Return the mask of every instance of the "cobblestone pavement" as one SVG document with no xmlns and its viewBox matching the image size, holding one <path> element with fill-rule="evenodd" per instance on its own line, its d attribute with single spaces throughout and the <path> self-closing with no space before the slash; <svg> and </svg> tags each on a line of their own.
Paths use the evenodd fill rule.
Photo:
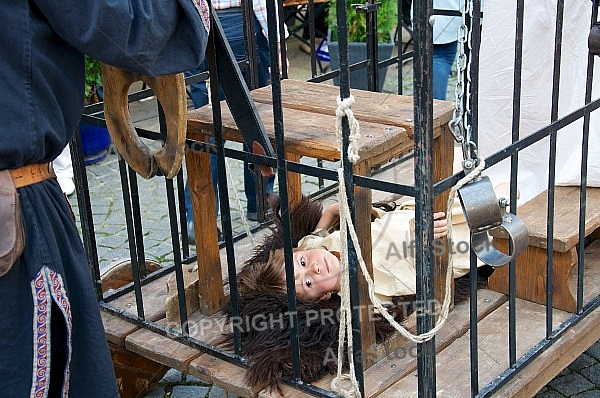
<svg viewBox="0 0 600 398">
<path fill-rule="evenodd" d="M 129 256 L 122 195 L 118 167 L 118 160 L 116 154 L 109 154 L 107 158 L 101 162 L 87 166 L 87 171 L 99 257 L 102 268 Z M 171 263 L 173 259 L 167 204 L 165 198 L 166 189 L 164 179 L 154 178 L 148 181 L 138 178 L 146 258 L 163 263 Z M 600 397 L 600 343 L 597 342 L 539 392 L 538 397 L 542 398 L 567 397 Z M 145 397 L 150 398 L 168 397 L 173 398 L 200 397 L 237 397 L 217 387 L 208 385 L 196 378 L 171 369 L 164 377 Z M 245 199 L 242 180 L 242 163 L 236 160 L 228 159 L 229 165 L 232 171 L 233 181 L 229 181 L 232 222 L 234 233 L 244 232 L 243 212 L 245 208 Z M 298 51 L 298 44 L 291 39 L 288 43 L 291 64 L 290 77 L 302 80 L 310 79 L 310 65 L 308 56 Z M 156 129 L 155 105 L 150 100 L 145 104 L 135 104 L 131 110 L 133 118 L 138 126 L 150 129 Z M 384 91 L 397 92 L 398 80 L 397 67 L 391 66 L 388 71 L 384 87 Z M 403 77 L 404 94 L 411 94 L 411 64 L 404 64 Z M 306 179 L 303 185 L 307 193 L 318 188 L 316 180 Z M 451 79 L 447 98 L 452 99 L 454 87 Z M 70 199 L 76 214 L 78 214 L 75 194 Z M 227 143 L 233 147 L 239 144 Z M 147 109 L 153 109 L 149 114 Z"/>
</svg>

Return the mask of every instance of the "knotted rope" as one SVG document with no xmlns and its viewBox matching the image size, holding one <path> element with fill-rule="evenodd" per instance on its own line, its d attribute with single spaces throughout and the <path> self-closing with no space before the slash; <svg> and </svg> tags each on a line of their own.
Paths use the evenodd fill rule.
<svg viewBox="0 0 600 398">
<path fill-rule="evenodd" d="M 435 333 L 441 329 L 447 319 L 450 303 L 450 294 L 453 269 L 451 251 L 446 275 L 445 288 L 445 293 L 440 316 L 434 328 L 425 333 L 417 335 L 413 334 L 395 320 L 388 312 L 374 292 L 374 283 L 368 271 L 362 255 L 361 250 L 351 217 L 348 203 L 343 168 L 342 164 L 338 169 L 339 191 L 341 250 L 341 288 L 340 325 L 338 339 L 338 361 L 337 374 L 331 383 L 331 390 L 344 397 L 360 396 L 360 390 L 356 379 L 353 359 L 353 346 L 351 324 L 351 318 L 348 253 L 348 231 L 353 243 L 362 273 L 367 283 L 369 297 L 374 306 L 385 319 L 401 334 L 408 339 L 416 343 L 423 343 L 434 337 Z M 342 119 L 346 115 L 350 128 L 348 158 L 354 164 L 359 160 L 358 151 L 358 140 L 360 136 L 360 130 L 358 122 L 354 117 L 351 107 L 355 99 L 351 96 L 343 100 L 338 97 L 337 101 L 338 107 L 336 111 L 336 131 L 338 144 L 342 153 Z M 448 235 L 451 234 L 452 215 L 455 193 L 463 186 L 478 177 L 481 172 L 485 167 L 485 162 L 479 158 L 479 163 L 475 169 L 460 180 L 451 188 L 447 204 Z M 342 374 L 344 343 L 346 336 L 348 340 L 348 355 L 350 367 L 350 372 L 347 376 Z M 346 390 L 338 384 L 343 379 L 350 379 L 352 386 L 352 390 Z"/>
</svg>

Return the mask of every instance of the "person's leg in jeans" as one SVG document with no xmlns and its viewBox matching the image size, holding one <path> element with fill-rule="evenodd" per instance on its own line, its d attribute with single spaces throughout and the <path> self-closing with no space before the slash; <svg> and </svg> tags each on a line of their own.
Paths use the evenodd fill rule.
<svg viewBox="0 0 600 398">
<path fill-rule="evenodd" d="M 457 50 L 457 42 L 455 41 L 445 44 L 434 44 L 433 59 L 433 99 L 446 100 L 447 87 L 452 65 L 455 59 Z"/>
</svg>

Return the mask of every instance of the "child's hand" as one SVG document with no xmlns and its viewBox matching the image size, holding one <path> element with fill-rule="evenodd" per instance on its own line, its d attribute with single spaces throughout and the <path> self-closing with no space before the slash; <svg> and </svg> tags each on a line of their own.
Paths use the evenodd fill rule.
<svg viewBox="0 0 600 398">
<path fill-rule="evenodd" d="M 435 213 L 434 214 L 434 239 L 442 238 L 443 237 L 447 236 L 448 226 L 447 220 L 445 217 L 445 213 L 443 212 L 437 212 Z"/>
</svg>

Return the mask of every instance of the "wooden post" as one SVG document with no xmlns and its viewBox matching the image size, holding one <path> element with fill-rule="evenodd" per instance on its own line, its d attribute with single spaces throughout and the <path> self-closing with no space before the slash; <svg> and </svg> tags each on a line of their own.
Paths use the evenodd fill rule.
<svg viewBox="0 0 600 398">
<path fill-rule="evenodd" d="M 208 315 L 212 315 L 223 308 L 225 300 L 219 251 L 217 231 L 216 200 L 212 182 L 212 177 L 210 165 L 210 156 L 207 152 L 189 151 L 185 158 L 187 167 L 189 187 L 194 217 L 194 225 L 198 270 L 198 292 L 200 304 L 200 311 Z M 203 140 L 208 143 L 208 136 L 204 136 Z"/>
<path fill-rule="evenodd" d="M 435 129 L 440 129 L 441 131 L 438 137 L 434 139 L 434 156 L 433 167 L 434 181 L 437 182 L 453 174 L 452 173 L 454 152 L 454 142 L 448 126 L 445 123 Z M 434 254 L 439 254 L 434 256 L 435 278 L 435 296 L 436 302 L 440 305 L 435 307 L 439 311 L 445 295 L 445 281 L 448 265 L 449 254 L 448 247 L 448 239 L 443 239 L 439 247 Z M 434 212 L 442 211 L 447 213 L 447 205 L 449 189 L 434 197 Z M 451 309 L 453 306 L 453 302 L 451 302 Z M 453 286 L 453 277 L 452 282 L 451 286 Z"/>
<path fill-rule="evenodd" d="M 301 175 L 297 173 L 291 172 L 287 172 L 288 194 L 288 204 L 290 209 L 294 209 L 301 201 L 302 197 L 302 188 Z M 297 154 L 293 153 L 287 152 L 286 155 L 287 160 L 299 163 L 301 156 Z"/>
<path fill-rule="evenodd" d="M 372 194 L 371 189 L 362 187 L 355 187 L 354 191 L 355 211 L 355 227 L 361 250 L 363 259 L 372 278 L 373 276 L 372 252 L 371 221 Z M 376 344 L 376 340 L 374 324 L 370 320 L 373 307 L 368 294 L 368 285 L 360 273 L 359 285 L 360 303 L 361 322 L 362 354 L 363 368 L 366 369 L 374 364 L 374 360 L 367 355 Z M 362 160 L 354 166 L 354 174 L 369 177 L 371 176 L 371 168 L 367 160 Z"/>
</svg>

